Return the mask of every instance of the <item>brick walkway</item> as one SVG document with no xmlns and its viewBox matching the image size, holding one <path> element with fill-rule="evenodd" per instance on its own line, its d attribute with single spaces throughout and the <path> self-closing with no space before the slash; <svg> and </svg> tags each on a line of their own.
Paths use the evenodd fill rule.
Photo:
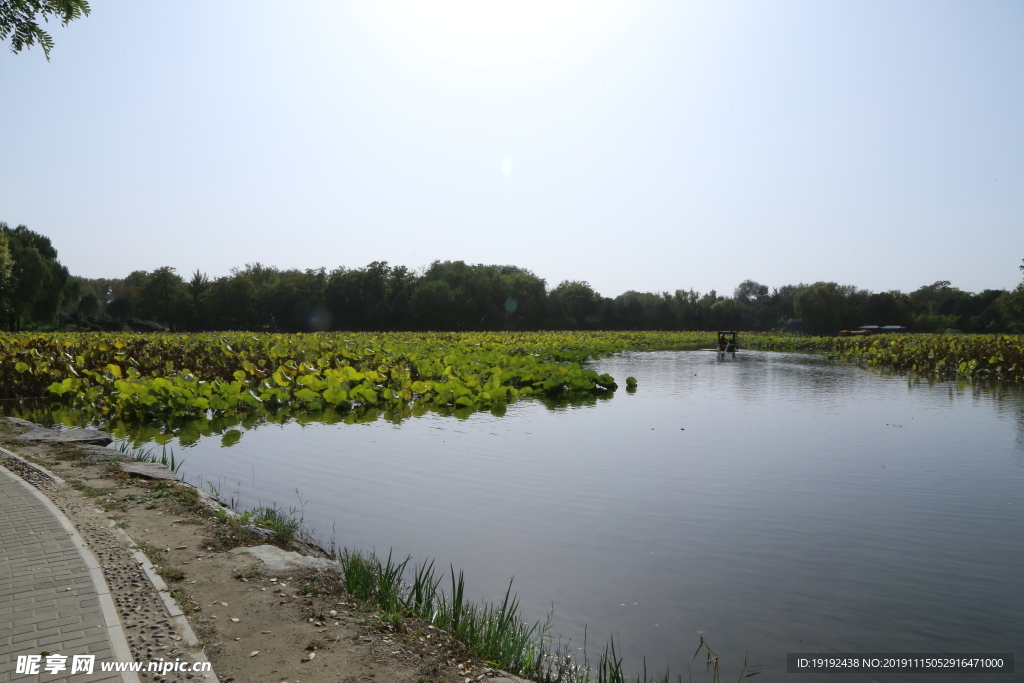
<svg viewBox="0 0 1024 683">
<path fill-rule="evenodd" d="M 74 683 L 98 683 L 102 681 L 122 681 L 121 674 L 100 672 L 100 661 L 129 661 L 131 657 L 98 564 L 71 526 L 65 517 L 33 488 L 0 466 L 0 683 L 24 683 L 70 681 Z M 38 655 L 44 652 L 67 656 L 66 669 L 56 674 L 44 672 L 45 659 L 41 662 L 40 675 L 15 674 L 17 655 Z M 76 654 L 96 655 L 94 674 L 70 674 L 72 656 Z M 137 675 L 131 674 L 129 679 L 138 681 Z"/>
</svg>

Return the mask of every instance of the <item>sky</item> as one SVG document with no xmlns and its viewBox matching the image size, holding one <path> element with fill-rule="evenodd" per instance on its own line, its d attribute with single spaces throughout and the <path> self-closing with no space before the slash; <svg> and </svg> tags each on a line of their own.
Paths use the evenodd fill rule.
<svg viewBox="0 0 1024 683">
<path fill-rule="evenodd" d="M 18 54 L 0 50 L 0 126 L 0 220 L 50 236 L 68 270 L 83 277 L 119 277 L 170 265 L 187 278 L 197 269 L 215 278 L 252 261 L 283 268 L 357 268 L 377 260 L 421 270 L 437 259 L 524 266 L 554 286 L 564 280 L 587 280 L 601 295 L 683 289 L 728 294 L 746 278 L 772 286 L 830 280 L 876 291 L 911 290 L 943 279 L 968 292 L 1019 285 L 1024 237 L 1024 4 L 1018 0 L 829 1 L 451 0 L 298 1 L 92 0 L 92 14 L 67 26 L 45 25 L 56 43 L 48 63 L 38 46 Z"/>
</svg>

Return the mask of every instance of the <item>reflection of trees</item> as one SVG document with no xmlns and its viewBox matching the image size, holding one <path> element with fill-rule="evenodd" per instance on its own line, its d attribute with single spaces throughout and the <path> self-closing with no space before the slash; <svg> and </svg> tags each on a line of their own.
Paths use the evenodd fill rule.
<svg viewBox="0 0 1024 683">
<path fill-rule="evenodd" d="M 14 416 L 46 426 L 62 426 L 66 428 L 98 427 L 137 448 L 150 443 L 167 444 L 177 439 L 180 445 L 186 447 L 196 444 L 202 437 L 223 436 L 230 432 L 254 430 L 273 425 L 278 426 L 294 422 L 300 424 L 360 424 L 382 420 L 398 424 L 405 420 L 430 413 L 462 420 L 484 410 L 499 418 L 506 414 L 507 405 L 501 403 L 486 407 L 436 406 L 426 401 L 401 404 L 384 409 L 374 406 L 357 405 L 348 410 L 327 409 L 318 411 L 310 411 L 301 406 L 284 405 L 269 409 L 265 407 L 247 412 L 232 412 L 214 415 L 180 417 L 139 422 L 126 422 L 118 420 L 105 420 L 86 411 L 53 404 L 43 399 L 20 399 L 0 402 L 0 414 Z M 613 391 L 567 393 L 557 397 L 549 396 L 521 397 L 520 401 L 538 401 L 549 410 L 555 411 L 567 408 L 592 406 L 615 396 Z M 233 438 L 222 444 L 228 446 L 237 443 L 239 439 Z"/>
<path fill-rule="evenodd" d="M 1024 467 L 1024 401 L 1021 401 L 1018 406 L 1016 420 L 1015 458 L 1019 466 Z"/>
<path fill-rule="evenodd" d="M 1000 381 L 971 380 L 958 380 L 955 385 L 957 398 L 964 398 L 968 393 L 975 405 L 988 404 L 1004 419 L 1012 419 L 1015 424 L 1016 430 L 1014 449 L 1014 458 L 1019 466 L 1024 467 L 1024 392 L 1019 384 Z"/>
<path fill-rule="evenodd" d="M 743 354 L 741 370 L 733 376 L 729 390 L 733 392 L 738 400 L 749 402 L 762 402 L 798 395 L 811 398 L 819 404 L 825 401 L 832 402 L 850 392 L 853 379 L 851 374 L 856 368 L 846 367 L 837 367 L 838 363 L 829 361 L 817 354 L 801 354 L 743 351 L 741 338 L 741 350 L 738 355 Z"/>
<path fill-rule="evenodd" d="M 958 380 L 955 385 L 957 397 L 962 398 L 969 393 L 975 405 L 988 404 L 1004 419 L 1012 419 L 1016 427 L 1014 458 L 1019 466 L 1024 467 L 1024 392 L 1019 384 L 1000 381 L 971 380 Z"/>
</svg>

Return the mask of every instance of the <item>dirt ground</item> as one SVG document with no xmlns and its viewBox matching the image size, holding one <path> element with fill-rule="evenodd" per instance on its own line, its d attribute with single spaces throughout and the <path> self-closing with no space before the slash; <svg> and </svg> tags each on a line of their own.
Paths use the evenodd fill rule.
<svg viewBox="0 0 1024 683">
<path fill-rule="evenodd" d="M 400 629 L 389 628 L 377 613 L 364 609 L 337 587 L 339 577 L 309 569 L 290 573 L 269 571 L 250 555 L 229 553 L 233 547 L 260 544 L 264 541 L 206 513 L 182 487 L 127 476 L 116 463 L 103 461 L 98 447 L 27 443 L 13 438 L 29 430 L 0 419 L 0 446 L 22 458 L 40 465 L 65 481 L 57 484 L 0 452 L 0 464 L 18 473 L 44 492 L 75 524 L 103 566 L 136 659 L 187 657 L 204 652 L 220 682 L 376 683 L 467 683 L 471 681 L 520 681 L 515 677 L 489 668 L 467 656 L 464 648 L 434 626 L 408 619 Z M 132 552 L 141 548 L 162 577 L 200 643 L 189 648 L 187 633 L 174 625 L 174 618 Z M 181 673 L 153 680 L 186 683 Z"/>
</svg>

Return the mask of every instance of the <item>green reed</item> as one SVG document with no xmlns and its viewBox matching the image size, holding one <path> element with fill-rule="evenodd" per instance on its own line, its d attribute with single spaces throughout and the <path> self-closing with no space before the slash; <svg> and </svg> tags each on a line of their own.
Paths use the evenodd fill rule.
<svg viewBox="0 0 1024 683">
<path fill-rule="evenodd" d="M 158 455 L 154 446 L 146 449 L 140 449 L 132 448 L 128 442 L 121 441 L 118 445 L 116 449 L 128 459 L 139 462 L 146 462 L 164 465 L 170 469 L 172 473 L 177 474 L 185 461 L 176 459 L 173 449 L 165 445 L 162 446 L 159 455 Z"/>
<path fill-rule="evenodd" d="M 421 618 L 451 635 L 465 645 L 472 655 L 489 665 L 541 683 L 669 683 L 672 675 L 667 667 L 664 674 L 657 678 L 648 675 L 645 660 L 642 673 L 632 679 L 623 671 L 622 656 L 617 650 L 614 638 L 610 639 L 594 668 L 575 660 L 567 644 L 555 641 L 550 632 L 550 620 L 530 623 L 521 617 L 519 600 L 512 592 L 511 580 L 500 603 L 474 603 L 466 598 L 464 573 L 451 566 L 447 574 L 448 592 L 441 588 L 446 576 L 438 576 L 432 559 L 413 566 L 406 581 L 406 570 L 410 567 L 411 556 L 398 563 L 390 552 L 384 562 L 372 554 L 346 550 L 333 554 L 342 566 L 346 591 L 369 606 L 381 610 L 386 621 L 397 624 L 405 617 Z M 718 658 L 702 636 L 694 659 L 703 652 L 711 683 L 721 683 Z M 745 660 L 739 680 L 757 675 L 760 667 Z"/>
</svg>

